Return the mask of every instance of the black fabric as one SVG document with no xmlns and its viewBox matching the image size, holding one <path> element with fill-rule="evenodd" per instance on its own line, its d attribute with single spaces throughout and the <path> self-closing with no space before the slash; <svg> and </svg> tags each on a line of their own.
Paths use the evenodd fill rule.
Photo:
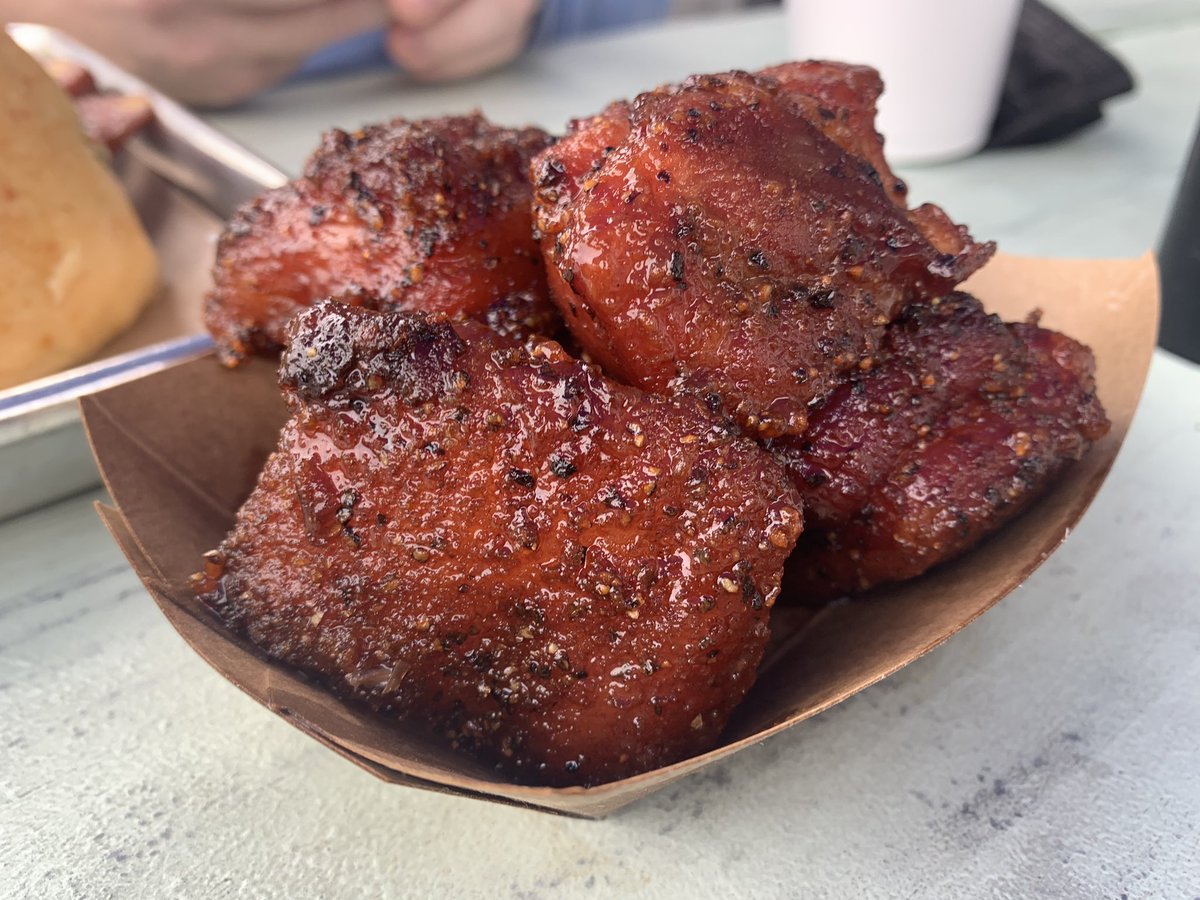
<svg viewBox="0 0 1200 900">
<path fill-rule="evenodd" d="M 1194 362 L 1200 362 L 1200 127 L 1198 125 L 1189 160 L 1185 167 L 1160 249 L 1159 259 L 1162 294 L 1162 311 L 1159 342 L 1161 346 Z"/>
<path fill-rule="evenodd" d="M 1117 58 L 1059 14 L 1037 0 L 1025 0 L 1020 16 L 1012 54 L 997 115 L 987 147 L 1004 147 L 1053 141 L 1097 121 L 1101 116 L 1101 104 L 1106 100 L 1133 90 L 1134 82 L 1130 72 Z"/>
</svg>

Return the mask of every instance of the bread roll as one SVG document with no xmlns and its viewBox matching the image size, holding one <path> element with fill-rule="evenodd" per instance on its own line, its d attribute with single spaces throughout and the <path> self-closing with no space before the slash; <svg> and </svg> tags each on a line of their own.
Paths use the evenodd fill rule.
<svg viewBox="0 0 1200 900">
<path fill-rule="evenodd" d="M 83 362 L 134 321 L 154 291 L 157 270 L 153 249 L 119 181 L 86 141 L 70 100 L 31 58 L 0 29 L 0 390 Z"/>
</svg>

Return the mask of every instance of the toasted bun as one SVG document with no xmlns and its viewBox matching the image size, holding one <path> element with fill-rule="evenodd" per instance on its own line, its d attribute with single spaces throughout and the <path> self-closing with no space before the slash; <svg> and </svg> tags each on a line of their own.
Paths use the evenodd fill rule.
<svg viewBox="0 0 1200 900">
<path fill-rule="evenodd" d="M 156 282 L 156 261 L 152 247 L 119 182 L 85 139 L 70 100 L 31 58 L 0 29 L 0 390 L 84 361 L 112 337 L 132 323 L 150 297 Z"/>
</svg>

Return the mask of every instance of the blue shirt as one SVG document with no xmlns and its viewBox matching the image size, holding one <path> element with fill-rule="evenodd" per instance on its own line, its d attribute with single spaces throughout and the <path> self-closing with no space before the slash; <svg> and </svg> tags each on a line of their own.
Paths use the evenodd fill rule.
<svg viewBox="0 0 1200 900">
<path fill-rule="evenodd" d="M 656 21 L 666 16 L 672 0 L 546 0 L 537 15 L 529 43 L 534 46 L 628 25 Z M 385 50 L 385 32 L 375 30 L 329 46 L 311 56 L 297 75 L 301 77 L 328 75 L 392 65 Z"/>
</svg>

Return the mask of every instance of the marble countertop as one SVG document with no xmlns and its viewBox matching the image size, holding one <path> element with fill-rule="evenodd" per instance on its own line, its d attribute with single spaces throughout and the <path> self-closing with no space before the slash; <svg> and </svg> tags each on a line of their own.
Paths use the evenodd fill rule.
<svg viewBox="0 0 1200 900">
<path fill-rule="evenodd" d="M 1138 418 L 1109 480 L 1071 540 L 1027 584 L 954 639 L 896 675 L 816 718 L 600 822 L 580 821 L 385 785 L 325 750 L 224 682 L 184 645 L 148 599 L 83 494 L 0 525 L 0 897 L 689 897 L 1198 897 L 1200 888 L 1200 522 L 1200 368 L 1159 353 Z M 1155 245 L 1200 107 L 1200 10 L 1194 2 L 1075 1 L 1064 5 L 1097 29 L 1137 73 L 1139 92 L 1111 105 L 1103 123 L 1050 147 L 989 153 L 959 163 L 905 171 L 918 199 L 932 198 L 1008 251 L 1051 256 L 1133 256 Z M 481 108 L 500 122 L 533 121 L 553 128 L 609 99 L 696 70 L 759 66 L 785 57 L 778 12 L 688 22 L 547 50 L 487 79 L 451 87 L 415 88 L 384 74 L 290 88 L 212 120 L 281 165 L 296 170 L 322 127 Z"/>
</svg>

